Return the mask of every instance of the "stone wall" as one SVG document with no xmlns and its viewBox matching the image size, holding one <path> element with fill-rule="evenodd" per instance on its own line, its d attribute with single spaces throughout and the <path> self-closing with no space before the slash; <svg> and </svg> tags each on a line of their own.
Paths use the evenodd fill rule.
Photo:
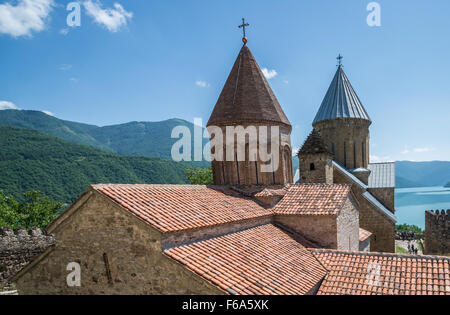
<svg viewBox="0 0 450 315">
<path fill-rule="evenodd" d="M 395 188 L 369 188 L 368 191 L 379 201 L 387 208 L 393 213 L 395 213 Z"/>
<path fill-rule="evenodd" d="M 351 198 L 348 198 L 340 212 L 337 217 L 337 249 L 340 250 L 359 251 L 359 213 L 357 208 L 354 202 Z"/>
<path fill-rule="evenodd" d="M 20 294 L 162 294 L 222 294 L 223 292 L 165 255 L 161 246 L 162 234 L 147 224 L 122 209 L 107 198 L 96 192 L 89 192 L 62 215 L 59 224 L 52 224 L 48 231 L 55 235 L 56 243 L 51 251 L 41 256 L 15 277 L 16 286 Z M 81 287 L 69 287 L 66 279 L 70 272 L 66 268 L 70 262 L 78 263 L 81 268 Z"/>
<path fill-rule="evenodd" d="M 316 215 L 275 215 L 274 221 L 298 233 L 307 239 L 325 248 L 331 249 L 335 249 L 338 247 L 337 240 L 337 229 L 336 216 L 330 215 L 324 215 L 320 216 Z"/>
<path fill-rule="evenodd" d="M 339 171 L 335 169 L 334 174 L 334 182 L 340 184 L 351 184 L 353 193 L 359 205 L 359 215 L 360 227 L 373 233 L 370 239 L 370 247 L 372 252 L 386 252 L 395 253 L 395 223 L 377 209 L 368 201 L 364 198 L 362 194 L 365 191 L 360 187 L 356 185 Z"/>
<path fill-rule="evenodd" d="M 44 251 L 48 247 L 54 244 L 54 239 L 52 236 L 44 235 L 39 229 L 35 228 L 28 233 L 25 229 L 21 228 L 17 229 L 14 231 L 8 228 L 0 228 L 0 289 L 8 285 L 9 279 L 11 277 L 21 269 L 37 255 Z"/>
<path fill-rule="evenodd" d="M 370 121 L 359 119 L 340 118 L 342 119 L 334 119 L 318 122 L 314 126 L 334 155 L 334 159 L 341 165 L 348 169 L 361 168 L 367 168 L 369 163 L 369 142 L 370 136 L 369 131 Z"/>
<path fill-rule="evenodd" d="M 300 182 L 300 183 L 305 184 L 316 184 L 318 183 L 333 184 L 333 170 L 332 161 L 331 157 L 327 154 L 307 154 L 303 155 L 299 155 Z"/>
<path fill-rule="evenodd" d="M 432 255 L 446 255 L 450 254 L 450 210 L 445 211 L 443 210 L 441 211 L 427 211 L 425 221 L 425 254 Z"/>
<path fill-rule="evenodd" d="M 262 170 L 262 166 L 267 164 L 266 159 L 259 155 L 257 150 L 253 152 L 254 148 L 258 149 L 258 145 L 263 142 L 258 142 L 260 138 L 261 127 L 265 127 L 267 131 L 267 152 L 271 153 L 271 126 L 263 125 L 259 123 L 255 122 L 255 124 L 242 126 L 243 128 L 254 127 L 256 132 L 251 138 L 248 133 L 243 132 L 241 142 L 236 135 L 229 135 L 234 137 L 234 143 L 233 152 L 227 153 L 227 140 L 228 142 L 226 127 L 221 126 L 222 134 L 224 141 L 223 155 L 224 161 L 212 161 L 212 165 L 214 184 L 219 186 L 228 185 L 237 186 L 264 185 L 266 186 L 292 184 L 293 180 L 292 153 L 291 141 L 290 137 L 291 129 L 281 125 L 278 126 L 280 132 L 278 141 L 279 163 L 278 168 L 273 172 L 266 172 Z M 222 135 L 211 135 L 211 153 L 216 155 L 216 150 L 220 150 L 215 145 L 216 138 Z M 242 143 L 244 155 L 237 155 L 238 151 L 238 143 Z M 250 132 L 251 129 L 245 129 L 245 132 Z M 237 126 L 228 126 L 231 127 L 239 127 Z"/>
</svg>

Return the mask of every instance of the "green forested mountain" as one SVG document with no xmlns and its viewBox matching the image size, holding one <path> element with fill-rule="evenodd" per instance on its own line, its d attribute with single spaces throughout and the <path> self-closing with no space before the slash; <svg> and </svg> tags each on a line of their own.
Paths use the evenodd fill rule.
<svg viewBox="0 0 450 315">
<path fill-rule="evenodd" d="M 187 121 L 179 119 L 173 119 L 160 122 L 131 122 L 124 124 L 101 127 L 58 119 L 39 111 L 19 110 L 4 110 L 0 112 L 0 125 L 4 125 L 15 126 L 39 131 L 67 141 L 94 146 L 100 149 L 120 154 L 145 156 L 165 158 L 171 158 L 171 147 L 178 139 L 171 139 L 171 133 L 173 128 L 177 126 L 184 126 L 189 127 L 193 136 L 193 124 Z"/>
<path fill-rule="evenodd" d="M 153 158 L 120 155 L 104 151 L 88 146 L 71 143 L 33 130 L 7 126 L 0 126 L 0 189 L 20 200 L 23 196 L 23 192 L 31 190 L 38 190 L 54 200 L 69 203 L 75 200 L 90 184 L 101 183 L 162 183 L 178 184 L 186 182 L 185 171 L 191 165 Z"/>
</svg>

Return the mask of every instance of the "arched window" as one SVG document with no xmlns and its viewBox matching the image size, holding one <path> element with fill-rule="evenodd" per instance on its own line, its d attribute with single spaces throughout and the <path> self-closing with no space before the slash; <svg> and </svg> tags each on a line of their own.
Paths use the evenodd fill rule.
<svg viewBox="0 0 450 315">
<path fill-rule="evenodd" d="M 316 164 L 312 163 L 310 165 L 310 171 L 314 171 L 315 169 L 315 165 Z"/>
<path fill-rule="evenodd" d="M 347 168 L 347 154 L 346 147 L 346 143 L 344 140 L 344 167 Z"/>
<path fill-rule="evenodd" d="M 362 143 L 362 161 L 364 166 L 366 162 L 365 146 L 365 144 L 363 141 Z"/>
<path fill-rule="evenodd" d="M 237 151 L 235 154 L 236 163 L 237 177 L 238 181 L 238 185 L 242 184 L 240 182 L 239 164 L 238 158 Z"/>
<path fill-rule="evenodd" d="M 256 153 L 255 156 L 255 163 L 254 161 L 255 165 L 256 179 L 256 184 L 259 185 L 259 181 L 258 168 L 258 157 Z"/>
<path fill-rule="evenodd" d="M 284 172 L 285 182 L 286 184 L 290 182 L 289 174 L 290 170 L 289 163 L 289 152 L 288 148 L 285 148 L 284 153 Z"/>
</svg>

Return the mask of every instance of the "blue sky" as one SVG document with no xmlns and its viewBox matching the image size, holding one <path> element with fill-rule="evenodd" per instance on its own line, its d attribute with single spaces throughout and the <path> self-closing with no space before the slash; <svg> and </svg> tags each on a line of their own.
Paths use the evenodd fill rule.
<svg viewBox="0 0 450 315">
<path fill-rule="evenodd" d="M 276 74 L 269 81 L 293 126 L 293 147 L 300 146 L 311 129 L 311 124 L 336 70 L 336 57 L 340 52 L 344 57 L 344 69 L 373 121 L 371 129 L 371 161 L 396 160 L 450 160 L 449 134 L 450 100 L 450 0 L 421 1 L 415 0 L 377 1 L 381 8 L 381 27 L 369 27 L 366 22 L 368 1 L 364 0 L 276 0 L 153 0 L 81 1 L 81 27 L 69 28 L 66 23 L 68 1 L 36 0 L 0 1 L 0 108 L 13 107 L 50 111 L 59 118 L 99 125 L 105 125 L 136 121 L 157 121 L 176 117 L 191 121 L 200 116 L 206 123 L 241 46 L 241 34 L 237 27 L 244 16 L 251 25 L 248 29 L 249 46 L 261 67 Z"/>
</svg>

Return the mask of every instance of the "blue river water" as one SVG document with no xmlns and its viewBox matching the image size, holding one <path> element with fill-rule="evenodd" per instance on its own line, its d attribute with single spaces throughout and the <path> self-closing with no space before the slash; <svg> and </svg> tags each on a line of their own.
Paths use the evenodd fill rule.
<svg viewBox="0 0 450 315">
<path fill-rule="evenodd" d="M 396 215 L 398 220 L 398 224 L 405 224 L 417 225 L 423 229 L 425 226 L 425 210 L 445 210 L 450 209 L 450 188 L 438 187 L 423 187 L 421 188 L 408 188 L 396 189 L 395 194 L 395 203 Z"/>
</svg>

